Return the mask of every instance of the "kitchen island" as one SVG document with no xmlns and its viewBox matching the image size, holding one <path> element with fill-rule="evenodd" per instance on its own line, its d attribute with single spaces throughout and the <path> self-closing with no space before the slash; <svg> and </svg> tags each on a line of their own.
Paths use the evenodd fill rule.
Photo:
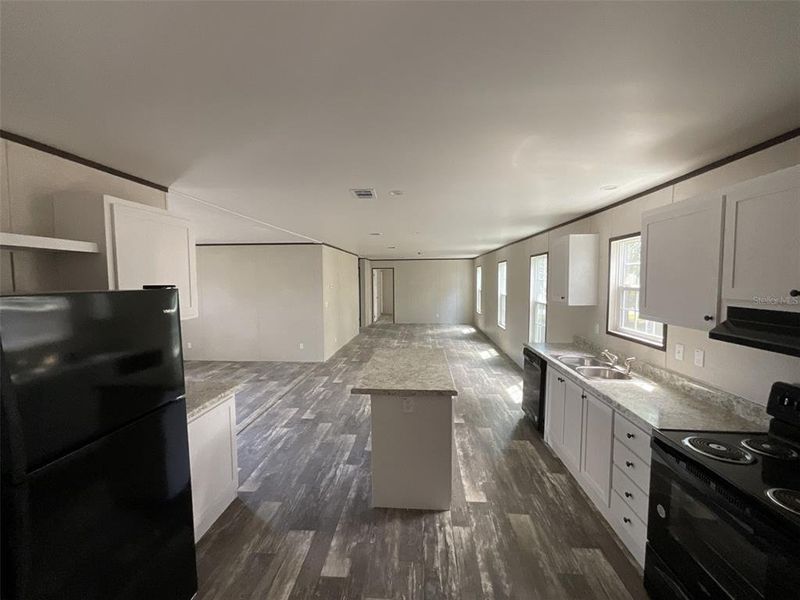
<svg viewBox="0 0 800 600">
<path fill-rule="evenodd" d="M 351 389 L 351 394 L 370 394 L 372 447 L 371 464 L 373 506 L 412 509 L 449 510 L 452 493 L 452 482 L 455 453 L 453 438 L 453 402 L 457 392 L 443 349 L 423 347 L 379 348 L 365 366 L 359 383 Z"/>
</svg>

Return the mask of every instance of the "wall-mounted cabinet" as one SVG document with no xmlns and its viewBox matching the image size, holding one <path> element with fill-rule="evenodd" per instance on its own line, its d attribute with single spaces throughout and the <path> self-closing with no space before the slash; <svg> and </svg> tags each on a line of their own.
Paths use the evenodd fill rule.
<svg viewBox="0 0 800 600">
<path fill-rule="evenodd" d="M 722 252 L 723 213 L 725 198 L 718 193 L 683 201 L 642 213 L 640 292 L 640 313 L 643 317 L 664 323 L 707 331 L 719 321 L 720 265 Z"/>
<path fill-rule="evenodd" d="M 176 285 L 179 290 L 181 319 L 193 318 L 198 314 L 195 241 L 191 223 L 166 211 L 106 195 L 82 193 L 66 195 L 54 201 L 56 235 L 63 238 L 86 240 L 97 244 L 98 253 L 93 255 L 59 255 L 60 288 L 67 290 L 107 290 L 140 289 L 145 285 Z"/>
<path fill-rule="evenodd" d="M 800 305 L 796 301 L 800 292 L 800 166 L 795 166 L 736 185 L 726 190 L 725 231 L 722 296 L 724 300 L 739 304 L 755 304 L 764 308 L 800 311 Z"/>
<path fill-rule="evenodd" d="M 779 310 L 800 311 L 800 172 L 800 166 L 795 166 L 698 197 L 644 212 L 642 218 L 640 313 L 643 317 L 665 323 L 700 330 L 709 330 L 724 320 L 723 305 L 740 305 Z"/>
<path fill-rule="evenodd" d="M 549 263 L 550 279 L 548 289 L 548 301 L 573 306 L 589 306 L 597 304 L 597 290 L 599 239 L 598 234 L 571 234 L 555 239 L 549 249 Z"/>
</svg>

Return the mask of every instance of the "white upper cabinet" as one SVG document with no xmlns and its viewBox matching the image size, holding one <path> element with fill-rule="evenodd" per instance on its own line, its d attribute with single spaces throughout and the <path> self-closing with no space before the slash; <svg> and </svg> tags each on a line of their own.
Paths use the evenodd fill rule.
<svg viewBox="0 0 800 600">
<path fill-rule="evenodd" d="M 643 213 L 641 233 L 640 313 L 642 317 L 664 323 L 702 330 L 708 330 L 719 322 L 720 264 L 722 253 L 722 238 L 724 198 L 720 192 L 657 208 Z"/>
<path fill-rule="evenodd" d="M 572 234 L 555 239 L 549 250 L 549 266 L 550 276 L 548 301 L 573 306 L 597 305 L 597 289 L 599 236 L 595 234 Z"/>
<path fill-rule="evenodd" d="M 99 252 L 95 255 L 59 256 L 59 269 L 62 288 L 70 290 L 112 290 L 141 289 L 146 285 L 176 285 L 179 291 L 181 319 L 193 318 L 198 315 L 195 238 L 190 222 L 164 210 L 100 194 L 71 194 L 55 199 L 55 227 L 57 235 L 72 239 L 82 239 L 97 243 Z"/>
<path fill-rule="evenodd" d="M 795 166 L 736 185 L 726 190 L 725 239 L 722 294 L 724 300 L 739 304 L 744 303 L 770 309 L 800 310 L 798 303 L 800 288 L 800 166 Z"/>
</svg>

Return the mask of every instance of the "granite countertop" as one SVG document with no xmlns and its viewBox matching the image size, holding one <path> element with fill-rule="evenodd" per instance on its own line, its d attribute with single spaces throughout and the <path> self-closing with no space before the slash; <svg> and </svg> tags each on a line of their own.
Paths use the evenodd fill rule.
<svg viewBox="0 0 800 600">
<path fill-rule="evenodd" d="M 767 431 L 768 417 L 764 408 L 742 399 L 688 380 L 678 382 L 677 373 L 675 385 L 648 378 L 639 373 L 632 373 L 633 380 L 590 380 L 581 376 L 572 368 L 561 363 L 555 356 L 566 354 L 590 356 L 594 355 L 575 344 L 525 344 L 525 346 L 558 368 L 570 379 L 599 398 L 646 430 L 664 429 L 720 431 Z"/>
<path fill-rule="evenodd" d="M 227 399 L 236 392 L 239 386 L 234 384 L 211 381 L 185 380 L 185 387 L 187 420 L 190 421 L 218 405 Z"/>
<path fill-rule="evenodd" d="M 454 396 L 458 393 L 443 349 L 435 348 L 407 347 L 409 348 L 383 348 L 376 350 L 363 369 L 360 381 L 350 392 L 354 394 L 398 395 L 406 396 L 419 395 L 435 395 Z"/>
</svg>

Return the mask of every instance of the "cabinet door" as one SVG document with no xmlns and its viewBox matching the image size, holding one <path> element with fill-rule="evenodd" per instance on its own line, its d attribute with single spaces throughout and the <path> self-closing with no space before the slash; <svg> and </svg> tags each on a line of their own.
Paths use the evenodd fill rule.
<svg viewBox="0 0 800 600">
<path fill-rule="evenodd" d="M 614 438 L 613 425 L 613 409 L 587 392 L 584 403 L 583 448 L 581 467 L 581 472 L 584 489 L 590 494 L 604 507 L 608 507 L 610 500 L 613 442 Z"/>
<path fill-rule="evenodd" d="M 193 510 L 196 540 L 199 540 L 230 503 L 235 499 L 238 486 L 238 462 L 237 458 L 235 401 L 233 397 L 187 423 L 190 460 Z"/>
<path fill-rule="evenodd" d="M 551 368 L 548 370 L 546 394 L 546 411 L 545 424 L 546 440 L 549 445 L 559 452 L 563 443 L 564 423 L 564 406 L 565 378 L 556 370 Z"/>
<path fill-rule="evenodd" d="M 581 388 L 570 380 L 566 380 L 564 400 L 564 429 L 562 451 L 562 458 L 575 475 L 579 474 L 582 442 L 584 392 Z"/>
<path fill-rule="evenodd" d="M 569 240 L 568 236 L 564 236 L 554 241 L 549 251 L 548 266 L 549 273 L 548 296 L 549 301 L 555 303 L 566 303 L 568 292 L 569 256 Z"/>
<path fill-rule="evenodd" d="M 724 198 L 720 193 L 688 200 L 642 213 L 642 222 L 640 313 L 643 317 L 664 323 L 707 331 L 718 323 Z"/>
<path fill-rule="evenodd" d="M 189 221 L 157 211 L 116 202 L 111 204 L 112 231 L 114 251 L 115 289 L 141 289 L 143 285 L 176 285 L 179 290 L 181 318 L 197 317 L 197 298 L 194 236 Z"/>
<path fill-rule="evenodd" d="M 765 308 L 800 308 L 797 304 L 798 296 L 792 295 L 792 290 L 800 290 L 800 189 L 800 165 L 736 185 L 727 190 L 725 236 L 723 299 L 756 303 Z"/>
</svg>

